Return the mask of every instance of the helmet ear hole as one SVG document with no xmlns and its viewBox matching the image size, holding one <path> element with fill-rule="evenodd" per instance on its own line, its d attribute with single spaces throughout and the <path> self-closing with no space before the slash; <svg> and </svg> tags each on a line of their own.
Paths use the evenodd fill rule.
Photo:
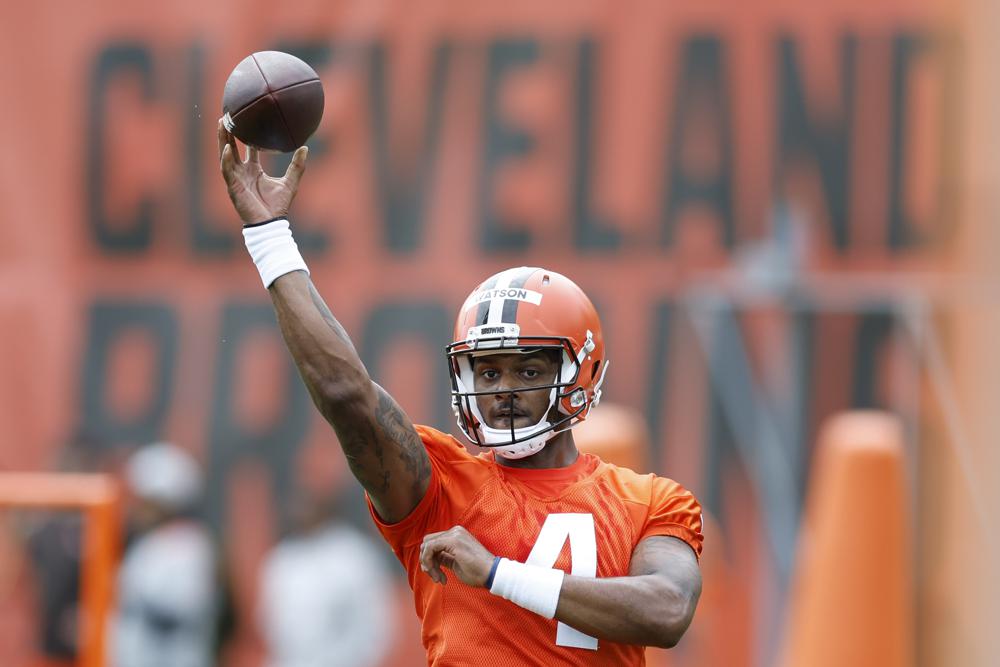
<svg viewBox="0 0 1000 667">
<path fill-rule="evenodd" d="M 592 367 L 591 382 L 597 377 L 598 371 L 601 365 L 601 360 L 597 360 Z"/>
</svg>

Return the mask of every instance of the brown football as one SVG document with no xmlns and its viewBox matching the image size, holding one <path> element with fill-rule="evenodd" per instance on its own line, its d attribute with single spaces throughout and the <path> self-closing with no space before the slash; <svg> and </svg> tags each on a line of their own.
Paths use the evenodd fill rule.
<svg viewBox="0 0 1000 667">
<path fill-rule="evenodd" d="M 306 63 L 293 55 L 278 51 L 260 51 L 252 54 L 240 62 L 231 73 L 225 85 L 223 96 L 223 122 L 227 129 L 243 142 L 261 149 L 288 152 L 304 144 L 320 124 L 324 108 L 324 92 L 317 73 Z"/>
</svg>

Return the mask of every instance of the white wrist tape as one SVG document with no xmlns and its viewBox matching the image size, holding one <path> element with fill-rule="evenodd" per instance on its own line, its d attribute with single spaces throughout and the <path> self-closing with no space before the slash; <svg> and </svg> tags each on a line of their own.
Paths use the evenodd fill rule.
<svg viewBox="0 0 1000 667">
<path fill-rule="evenodd" d="M 498 565 L 490 592 L 544 617 L 550 619 L 554 617 L 558 603 L 564 574 L 562 570 L 531 565 L 502 558 Z"/>
<path fill-rule="evenodd" d="M 310 273 L 292 236 L 287 219 L 282 218 L 262 224 L 244 227 L 243 234 L 247 249 L 259 272 L 265 288 L 269 287 L 279 277 L 287 273 L 300 270 Z"/>
</svg>

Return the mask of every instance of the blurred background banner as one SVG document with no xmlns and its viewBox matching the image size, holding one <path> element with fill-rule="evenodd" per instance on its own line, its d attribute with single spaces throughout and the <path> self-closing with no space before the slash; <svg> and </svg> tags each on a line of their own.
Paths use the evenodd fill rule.
<svg viewBox="0 0 1000 667">
<path fill-rule="evenodd" d="M 854 407 L 889 410 L 902 419 L 914 563 L 913 637 L 919 665 L 975 664 L 996 652 L 996 564 L 998 335 L 995 117 L 996 3 L 929 1 L 574 2 L 180 2 L 154 4 L 122 2 L 9 4 L 0 33 L 2 106 L 0 316 L 5 354 L 0 357 L 0 469 L 41 470 L 72 434 L 85 433 L 117 451 L 164 439 L 179 443 L 205 464 L 207 516 L 225 543 L 238 605 L 252 610 L 263 554 L 288 524 L 284 501 L 297 488 L 344 489 L 361 516 L 360 495 L 281 343 L 266 294 L 246 253 L 218 171 L 215 131 L 225 78 L 250 52 L 276 48 L 299 55 L 321 75 L 328 102 L 291 220 L 315 282 L 355 341 L 370 371 L 418 421 L 453 430 L 444 353 L 459 304 L 480 280 L 509 265 L 539 265 L 568 274 L 591 296 L 601 313 L 611 361 L 606 397 L 643 416 L 650 437 L 645 466 L 692 488 L 712 515 L 705 550 L 714 573 L 692 631 L 671 655 L 671 664 L 769 665 L 780 653 L 815 440 L 826 417 Z M 246 628 L 236 662 L 253 665 L 255 650 Z M 288 156 L 274 155 L 267 166 L 283 171 Z"/>
</svg>

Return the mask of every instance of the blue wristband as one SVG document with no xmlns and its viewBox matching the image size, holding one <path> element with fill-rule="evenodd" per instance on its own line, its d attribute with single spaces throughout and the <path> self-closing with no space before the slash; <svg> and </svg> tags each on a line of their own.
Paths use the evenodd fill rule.
<svg viewBox="0 0 1000 667">
<path fill-rule="evenodd" d="M 484 585 L 485 589 L 491 589 L 493 584 L 494 579 L 500 562 L 502 557 L 496 556 L 487 579 Z"/>
</svg>

